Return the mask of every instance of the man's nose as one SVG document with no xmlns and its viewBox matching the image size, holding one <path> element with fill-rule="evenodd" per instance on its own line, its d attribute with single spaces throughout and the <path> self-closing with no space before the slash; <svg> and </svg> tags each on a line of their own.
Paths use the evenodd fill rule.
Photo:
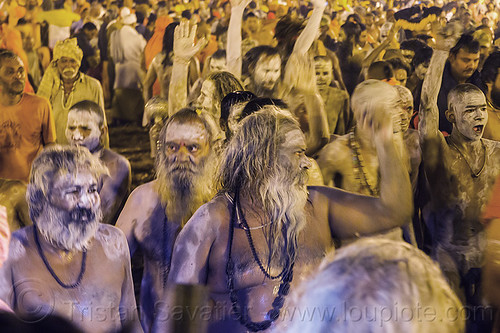
<svg viewBox="0 0 500 333">
<path fill-rule="evenodd" d="M 82 140 L 84 138 L 80 130 L 75 130 L 73 133 L 73 139 L 76 140 Z"/>
<path fill-rule="evenodd" d="M 87 192 L 83 192 L 85 193 L 82 193 L 79 199 L 78 206 L 82 208 L 90 208 L 94 206 L 98 197 L 98 195 L 96 195 L 96 192 L 90 192 L 92 193 Z"/>
<path fill-rule="evenodd" d="M 301 161 L 300 168 L 303 169 L 311 169 L 312 165 L 312 163 L 308 157 L 304 156 L 304 157 Z"/>
</svg>

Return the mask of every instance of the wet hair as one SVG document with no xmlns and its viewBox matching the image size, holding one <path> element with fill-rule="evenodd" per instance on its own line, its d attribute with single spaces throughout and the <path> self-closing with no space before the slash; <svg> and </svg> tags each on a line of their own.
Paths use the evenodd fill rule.
<svg viewBox="0 0 500 333">
<path fill-rule="evenodd" d="M 279 55 L 278 49 L 268 45 L 260 45 L 249 50 L 245 55 L 243 61 L 243 72 L 247 74 L 255 69 L 257 62 L 264 60 L 264 59 L 273 57 Z"/>
<path fill-rule="evenodd" d="M 297 38 L 304 28 L 304 21 L 299 19 L 294 19 L 289 15 L 285 15 L 280 19 L 276 25 L 274 37 L 275 37 L 277 41 L 277 45 L 276 47 L 279 51 L 282 57 L 286 59 L 292 52 Z"/>
<path fill-rule="evenodd" d="M 220 125 L 223 129 L 228 127 L 228 121 L 231 109 L 234 105 L 252 100 L 257 97 L 251 92 L 249 91 L 236 91 L 228 94 L 222 99 L 221 104 L 221 110 Z"/>
<path fill-rule="evenodd" d="M 264 98 L 256 98 L 249 101 L 245 106 L 242 111 L 240 118 L 241 120 L 252 114 L 261 110 L 267 106 L 271 106 L 276 107 L 280 109 L 289 109 L 286 103 L 280 99 Z"/>
<path fill-rule="evenodd" d="M 170 59 L 170 56 L 173 51 L 174 35 L 175 28 L 180 24 L 177 22 L 173 22 L 166 27 L 165 30 L 163 38 L 162 52 L 165 53 L 165 59 L 161 62 L 164 67 L 172 65 L 173 63 L 172 59 Z"/>
<path fill-rule="evenodd" d="M 257 18 L 257 17 L 254 12 L 251 11 L 249 12 L 243 16 L 243 20 L 245 21 L 249 18 Z"/>
<path fill-rule="evenodd" d="M 392 58 L 388 60 L 386 60 L 392 67 L 394 71 L 398 69 L 402 69 L 406 71 L 407 72 L 407 76 L 409 77 L 411 73 L 411 68 L 400 58 Z"/>
<path fill-rule="evenodd" d="M 402 42 L 401 41 L 400 48 L 402 50 L 410 50 L 416 53 L 421 49 L 425 47 L 428 47 L 426 43 L 418 39 L 414 38 L 412 39 L 406 40 Z"/>
<path fill-rule="evenodd" d="M 81 29 L 83 30 L 87 30 L 92 31 L 97 30 L 97 28 L 95 24 L 91 22 L 88 22 L 84 24 Z"/>
<path fill-rule="evenodd" d="M 211 59 L 225 59 L 226 57 L 226 50 L 222 49 L 218 49 L 216 52 L 211 55 Z"/>
<path fill-rule="evenodd" d="M 99 119 L 98 125 L 100 129 L 104 124 L 105 115 L 103 110 L 99 105 L 92 101 L 87 100 L 76 103 L 70 109 L 70 111 L 85 111 L 90 112 L 97 115 Z"/>
<path fill-rule="evenodd" d="M 371 64 L 368 69 L 367 76 L 369 79 L 384 80 L 390 80 L 394 75 L 393 69 L 390 63 L 386 61 L 378 61 Z"/>
<path fill-rule="evenodd" d="M 464 98 L 466 94 L 474 92 L 477 92 L 483 94 L 482 90 L 476 86 L 472 84 L 468 83 L 463 83 L 465 84 L 460 84 L 458 85 L 449 92 L 447 96 L 448 104 L 448 109 L 453 111 L 455 104 L 460 103 L 462 103 Z"/>
<path fill-rule="evenodd" d="M 498 75 L 500 66 L 500 51 L 493 51 L 488 57 L 485 61 L 482 68 L 481 74 L 481 78 L 484 84 L 489 83 L 495 82 L 496 79 Z"/>
<path fill-rule="evenodd" d="M 299 316 L 284 317 L 280 322 L 284 327 L 277 326 L 278 331 L 291 333 L 312 332 L 332 333 L 361 332 L 381 333 L 388 332 L 428 332 L 461 333 L 465 332 L 465 321 L 462 304 L 445 279 L 438 265 L 424 253 L 415 247 L 403 242 L 384 239 L 364 238 L 327 255 L 316 272 L 297 287 L 290 296 L 290 308 L 301 313 L 310 309 L 319 310 L 306 320 L 300 320 Z M 426 320 L 422 314 L 416 314 L 419 308 L 432 308 L 434 313 L 439 320 Z M 384 315 L 378 316 L 387 311 L 390 317 L 388 321 L 384 320 Z M 405 320 L 401 320 L 404 312 L 412 313 Z M 448 315 L 450 311 L 458 315 L 452 318 Z"/>
<path fill-rule="evenodd" d="M 244 90 L 243 85 L 232 73 L 225 71 L 217 71 L 217 72 L 210 73 L 206 79 L 213 82 L 215 87 L 213 101 L 220 106 L 222 99 L 228 94 L 235 91 L 240 91 Z"/>
<path fill-rule="evenodd" d="M 0 49 L 0 69 L 2 66 L 3 60 L 6 59 L 20 59 L 18 55 L 15 53 L 9 50 L 5 49 Z"/>
<path fill-rule="evenodd" d="M 474 37 L 470 34 L 465 33 L 467 34 L 462 34 L 462 35 L 454 47 L 450 49 L 450 55 L 456 56 L 461 49 L 469 53 L 478 53 L 480 50 L 480 45 L 478 41 L 474 39 Z"/>
<path fill-rule="evenodd" d="M 189 20 L 191 19 L 192 15 L 190 11 L 191 10 L 185 10 L 181 13 L 181 17 L 184 18 L 188 19 Z"/>
<path fill-rule="evenodd" d="M 84 171 L 88 171 L 97 179 L 104 174 L 108 174 L 108 170 L 101 162 L 98 157 L 92 155 L 87 148 L 78 146 L 68 146 L 52 145 L 44 149 L 35 159 L 32 163 L 29 182 L 27 189 L 26 198 L 29 208 L 29 213 L 31 219 L 34 223 L 42 211 L 44 203 L 49 196 L 56 176 L 67 174 L 73 175 Z"/>
<path fill-rule="evenodd" d="M 423 63 L 429 63 L 431 59 L 433 53 L 433 49 L 427 46 L 422 48 L 415 53 L 415 55 L 412 60 L 412 64 L 413 68 L 415 68 L 419 65 Z"/>
</svg>

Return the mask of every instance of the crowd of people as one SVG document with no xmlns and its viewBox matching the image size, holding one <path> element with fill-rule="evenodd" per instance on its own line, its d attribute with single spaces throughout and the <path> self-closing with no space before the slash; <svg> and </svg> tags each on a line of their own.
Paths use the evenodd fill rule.
<svg viewBox="0 0 500 333">
<path fill-rule="evenodd" d="M 496 0 L 445 1 L 271 0 L 42 0 L 0 0 L 0 327 L 7 332 L 44 332 L 55 327 L 69 332 L 500 332 L 500 115 L 500 2 Z M 149 133 L 154 180 L 132 188 L 131 162 L 110 147 L 110 127 L 144 127 Z M 141 281 L 133 281 L 131 258 L 140 254 L 144 263 Z"/>
</svg>

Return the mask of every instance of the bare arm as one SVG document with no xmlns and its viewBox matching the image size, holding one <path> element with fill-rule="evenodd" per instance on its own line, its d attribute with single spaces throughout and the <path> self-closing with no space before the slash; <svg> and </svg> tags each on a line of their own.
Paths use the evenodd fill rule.
<svg viewBox="0 0 500 333">
<path fill-rule="evenodd" d="M 396 34 L 399 29 L 396 24 L 394 24 L 391 29 L 386 39 L 379 44 L 371 53 L 366 56 L 362 63 L 363 69 L 365 71 L 368 69 L 371 64 L 377 60 L 382 51 L 389 47 L 390 44 L 394 38 Z"/>
<path fill-rule="evenodd" d="M 195 45 L 194 41 L 196 34 L 196 26 L 192 26 L 191 32 L 189 28 L 189 22 L 181 22 L 179 26 L 177 26 L 174 33 L 173 62 L 172 74 L 170 82 L 168 99 L 169 107 L 169 117 L 182 108 L 187 106 L 188 74 L 189 63 L 192 57 L 202 49 L 205 45 L 205 38 L 200 39 Z"/>
<path fill-rule="evenodd" d="M 326 6 L 324 0 L 312 0 L 311 2 L 314 7 L 312 14 L 306 26 L 297 39 L 292 52 L 301 55 L 305 55 L 308 51 L 314 41 L 317 37 L 318 32 L 322 16 Z"/>
<path fill-rule="evenodd" d="M 139 244 L 135 236 L 135 229 L 139 227 L 146 219 L 147 209 L 151 200 L 151 198 L 145 186 L 153 186 L 150 184 L 146 184 L 135 189 L 130 195 L 116 222 L 116 227 L 123 231 L 126 237 L 131 256 L 133 255 L 139 245 Z"/>
<path fill-rule="evenodd" d="M 364 120 L 372 123 L 374 130 L 374 140 L 379 161 L 381 178 L 380 183 L 380 197 L 369 197 L 347 192 L 333 188 L 323 187 L 311 188 L 327 197 L 328 202 L 328 221 L 333 234 L 341 238 L 348 238 L 360 235 L 368 235 L 403 225 L 410 220 L 413 208 L 412 192 L 408 172 L 396 150 L 393 140 L 393 133 L 391 121 L 385 117 L 379 120 L 375 119 Z"/>
<path fill-rule="evenodd" d="M 242 31 L 242 18 L 245 8 L 250 2 L 250 0 L 231 0 L 231 15 L 228 29 L 226 53 L 227 68 L 229 72 L 239 79 L 241 78 L 242 62 L 241 46 L 242 42 L 241 29 Z"/>
<path fill-rule="evenodd" d="M 175 243 L 173 252 L 169 277 L 169 281 L 178 284 L 207 284 L 208 264 L 208 260 L 211 247 L 215 239 L 215 229 L 214 225 L 218 222 L 214 216 L 214 212 L 211 208 L 215 204 L 209 203 L 199 208 L 182 230 L 178 236 Z"/>
<path fill-rule="evenodd" d="M 437 101 L 441 85 L 444 68 L 449 54 L 449 49 L 453 46 L 460 35 L 461 28 L 458 25 L 451 23 L 436 35 L 437 45 L 433 53 L 429 67 L 423 82 L 419 115 L 419 130 L 420 140 L 422 147 L 422 152 L 426 170 L 431 178 L 440 178 L 442 174 L 434 174 L 439 169 L 443 171 L 443 165 L 445 158 L 444 154 L 447 149 L 447 145 L 442 134 L 439 130 L 439 113 Z"/>
<path fill-rule="evenodd" d="M 500 219 L 493 219 L 489 224 L 486 230 L 487 236 L 487 244 L 485 254 L 485 265 L 483 277 L 484 285 L 488 292 L 486 296 L 489 301 L 496 307 L 500 306 Z"/>
<path fill-rule="evenodd" d="M 329 140 L 329 131 L 328 122 L 322 99 L 318 92 L 313 94 L 308 94 L 304 95 L 304 100 L 309 122 L 309 131 L 307 137 L 307 145 L 306 156 L 312 156 L 322 148 Z"/>
<path fill-rule="evenodd" d="M 143 97 L 145 102 L 149 101 L 149 100 L 152 96 L 152 90 L 154 83 L 157 79 L 157 75 L 154 64 L 151 64 L 148 70 L 145 78 L 143 84 Z"/>
<path fill-rule="evenodd" d="M 131 172 L 130 163 L 124 158 L 120 156 L 112 165 L 108 165 L 108 167 L 112 176 L 105 181 L 100 192 L 102 209 L 105 217 L 104 221 L 109 224 L 114 224 L 117 217 L 117 213 L 126 197 L 128 195 L 131 184 Z"/>
</svg>

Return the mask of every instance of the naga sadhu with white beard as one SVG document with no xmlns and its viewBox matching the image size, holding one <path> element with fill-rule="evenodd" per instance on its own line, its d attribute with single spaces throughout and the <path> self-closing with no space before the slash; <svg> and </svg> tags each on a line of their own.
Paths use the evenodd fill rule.
<svg viewBox="0 0 500 333">
<path fill-rule="evenodd" d="M 14 232 L 11 239 L 8 259 L 0 269 L 0 298 L 10 306 L 17 315 L 28 320 L 40 320 L 52 314 L 64 317 L 87 332 L 104 332 L 117 331 L 126 327 L 132 332 L 142 332 L 135 303 L 129 253 L 125 237 L 116 227 L 100 223 L 102 219 L 98 189 L 99 177 L 107 171 L 98 158 L 93 156 L 86 148 L 53 146 L 44 150 L 33 162 L 27 193 L 30 215 L 33 225 Z"/>
<path fill-rule="evenodd" d="M 412 208 L 412 197 L 408 174 L 394 146 L 392 125 L 385 112 L 366 112 L 359 125 L 366 130 L 374 130 L 374 139 L 380 161 L 381 179 L 380 197 L 369 197 L 350 193 L 333 188 L 306 186 L 308 169 L 312 165 L 305 155 L 306 143 L 298 123 L 287 110 L 267 106 L 243 120 L 241 128 L 234 134 L 222 157 L 219 178 L 219 194 L 198 210 L 181 231 L 175 244 L 168 283 L 205 285 L 210 289 L 211 311 L 208 332 L 234 332 L 263 331 L 273 327 L 273 323 L 279 318 L 286 296 L 305 275 L 318 265 L 336 239 L 372 234 L 399 226 L 410 219 Z M 159 332 L 171 330 L 170 323 L 164 321 L 168 316 L 174 297 L 170 290 L 166 295 L 164 313 L 158 316 L 155 326 Z"/>
<path fill-rule="evenodd" d="M 167 282 L 174 243 L 179 231 L 198 208 L 212 198 L 214 173 L 215 168 L 213 146 L 215 123 L 211 119 L 198 115 L 194 110 L 185 108 L 179 111 L 168 119 L 159 136 L 159 147 L 156 160 L 156 179 L 139 187 L 131 193 L 115 225 L 125 232 L 132 255 L 140 247 L 144 257 L 144 271 L 142 280 L 140 301 L 141 309 L 141 321 L 144 331 L 150 332 L 157 306 Z"/>
</svg>

